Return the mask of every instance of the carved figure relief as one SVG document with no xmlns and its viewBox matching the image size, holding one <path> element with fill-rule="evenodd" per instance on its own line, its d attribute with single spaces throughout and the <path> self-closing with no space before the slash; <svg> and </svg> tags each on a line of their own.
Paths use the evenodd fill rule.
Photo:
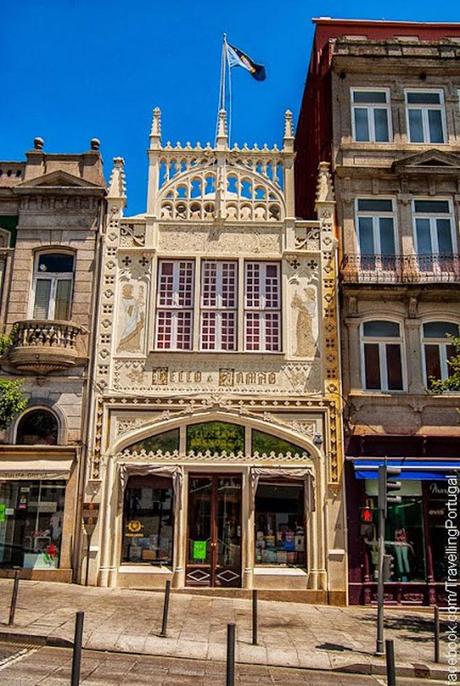
<svg viewBox="0 0 460 686">
<path fill-rule="evenodd" d="M 313 287 L 307 287 L 300 291 L 296 291 L 292 299 L 291 304 L 292 309 L 297 312 L 294 357 L 305 357 L 310 358 L 315 356 L 316 348 L 316 336 L 314 332 L 314 328 L 316 313 L 316 289 Z"/>
<path fill-rule="evenodd" d="M 137 353 L 142 350 L 144 334 L 145 320 L 145 284 L 131 281 L 123 283 L 121 291 L 121 297 L 120 306 L 121 310 L 120 315 L 121 324 L 120 329 L 120 335 L 117 352 L 124 352 Z"/>
</svg>

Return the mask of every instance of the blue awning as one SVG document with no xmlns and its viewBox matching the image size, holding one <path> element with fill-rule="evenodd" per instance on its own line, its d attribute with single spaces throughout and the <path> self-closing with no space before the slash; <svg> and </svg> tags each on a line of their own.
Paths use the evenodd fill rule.
<svg viewBox="0 0 460 686">
<path fill-rule="evenodd" d="M 355 473 L 355 477 L 359 479 L 378 479 L 378 467 L 385 463 L 389 466 L 396 467 L 401 469 L 401 474 L 399 478 L 403 480 L 442 480 L 446 479 L 456 471 L 460 471 L 460 459 L 420 458 L 379 458 L 347 457 L 347 459 L 353 462 Z"/>
</svg>

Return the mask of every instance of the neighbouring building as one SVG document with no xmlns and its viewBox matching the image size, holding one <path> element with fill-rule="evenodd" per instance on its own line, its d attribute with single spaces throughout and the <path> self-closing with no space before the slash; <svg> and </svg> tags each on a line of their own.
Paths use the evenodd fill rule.
<svg viewBox="0 0 460 686">
<path fill-rule="evenodd" d="M 97 337 L 94 422 L 85 494 L 85 510 L 99 514 L 82 560 L 82 572 L 93 585 L 159 589 L 170 578 L 175 588 L 261 589 L 317 602 L 345 603 L 347 591 L 342 472 L 341 419 L 336 290 L 337 242 L 334 233 L 334 198 L 327 164 L 319 164 L 313 183 L 317 219 L 296 220 L 294 209 L 294 140 L 291 114 L 286 112 L 283 148 L 228 146 L 225 113 L 220 111 L 216 146 L 162 145 L 160 111 L 155 109 L 150 138 L 147 212 L 125 217 L 124 160 L 116 157 L 109 187 Z"/>
<path fill-rule="evenodd" d="M 460 194 L 460 24 L 340 20 L 316 19 L 315 39 L 296 137 L 297 216 L 308 217 L 316 199 L 311 187 L 319 160 L 330 161 L 334 184 L 341 256 L 340 287 L 349 560 L 349 598 L 352 603 L 372 603 L 376 598 L 377 554 L 375 518 L 377 468 L 384 460 L 402 469 L 402 503 L 390 505 L 385 534 L 385 599 L 393 604 L 445 603 L 447 475 L 460 468 L 459 393 L 430 393 L 432 379 L 446 379 L 453 350 L 447 335 L 458 335 L 460 319 L 459 203 Z"/>
<path fill-rule="evenodd" d="M 10 337 L 9 346 L 0 359 L 1 378 L 21 380 L 29 401 L 25 410 L 2 435 L 0 446 L 0 577 L 14 567 L 21 568 L 21 577 L 68 581 L 77 577 L 81 530 L 79 508 L 82 486 L 80 468 L 86 457 L 87 406 L 89 365 L 97 254 L 104 218 L 106 192 L 98 139 L 91 140 L 91 149 L 81 154 L 57 154 L 44 152 L 42 138 L 36 138 L 24 162 L 0 162 L 0 331 Z"/>
</svg>

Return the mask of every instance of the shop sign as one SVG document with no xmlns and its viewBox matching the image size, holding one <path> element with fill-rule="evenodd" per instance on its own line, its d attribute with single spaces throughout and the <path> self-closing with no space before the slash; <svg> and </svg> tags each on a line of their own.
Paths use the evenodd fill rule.
<svg viewBox="0 0 460 686">
<path fill-rule="evenodd" d="M 127 532 L 125 533 L 126 537 L 135 538 L 144 537 L 142 532 L 144 525 L 138 520 L 129 520 L 126 525 Z"/>
<path fill-rule="evenodd" d="M 0 522 L 5 522 L 6 520 L 6 504 L 4 503 L 0 503 Z"/>
<path fill-rule="evenodd" d="M 193 560 L 203 560 L 206 558 L 207 550 L 207 541 L 195 540 L 193 543 Z"/>
</svg>

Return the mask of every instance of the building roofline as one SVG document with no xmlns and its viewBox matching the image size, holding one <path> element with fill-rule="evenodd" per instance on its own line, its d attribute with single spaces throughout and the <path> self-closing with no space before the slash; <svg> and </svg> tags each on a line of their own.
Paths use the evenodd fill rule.
<svg viewBox="0 0 460 686">
<path fill-rule="evenodd" d="M 368 26 L 376 29 L 380 25 L 388 28 L 392 27 L 405 28 L 419 28 L 434 29 L 451 28 L 460 29 L 460 22 L 424 22 L 397 20 L 354 19 L 323 17 L 314 17 L 311 22 L 317 25 L 323 25 L 328 26 L 335 25 L 358 26 L 363 27 Z"/>
</svg>

